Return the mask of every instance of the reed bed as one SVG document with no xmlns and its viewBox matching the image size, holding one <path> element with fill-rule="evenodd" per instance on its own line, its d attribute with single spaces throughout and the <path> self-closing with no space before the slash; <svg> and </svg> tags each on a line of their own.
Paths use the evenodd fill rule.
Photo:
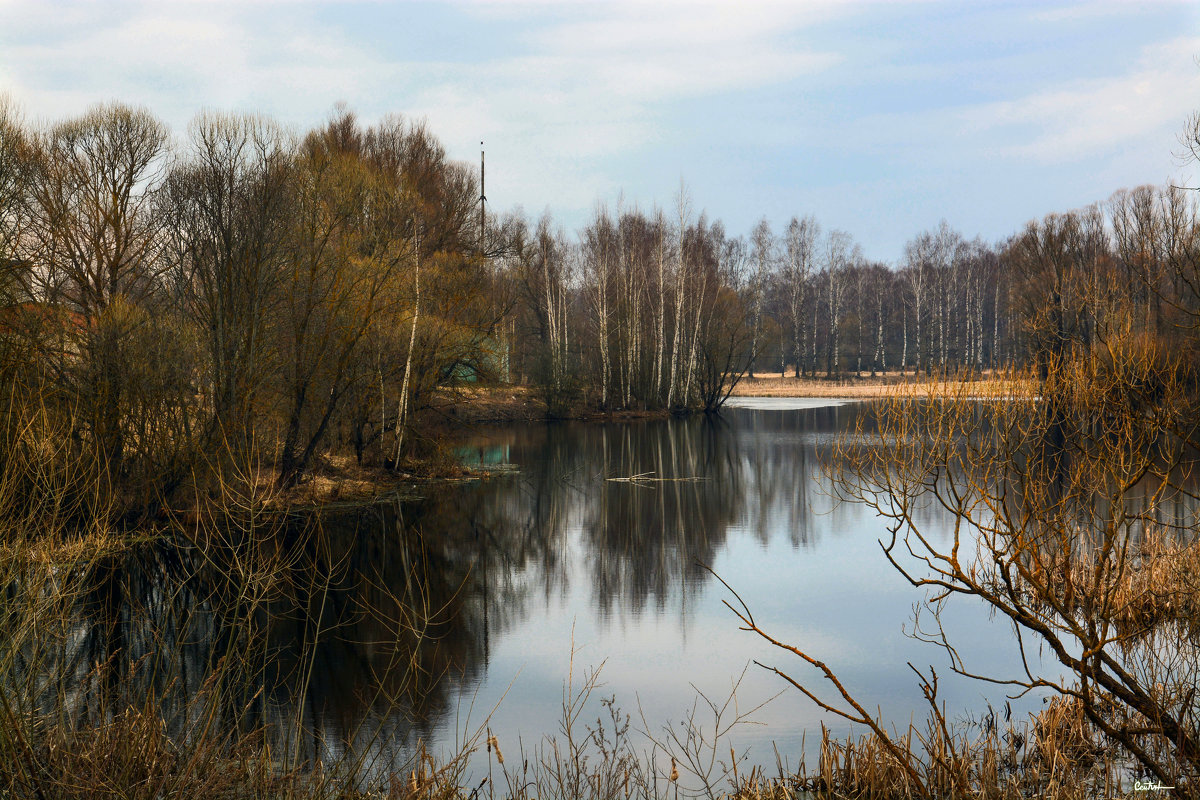
<svg viewBox="0 0 1200 800">
<path fill-rule="evenodd" d="M 1111 600 L 1117 609 L 1113 620 L 1125 631 L 1145 630 L 1164 623 L 1181 624 L 1193 640 L 1200 634 L 1200 540 L 1179 536 L 1170 530 L 1159 528 L 1151 531 L 1135 548 L 1134 558 L 1136 566 L 1117 577 Z M 1076 576 L 1077 581 L 1086 576 Z"/>
<path fill-rule="evenodd" d="M 1037 394 L 1037 385 L 1026 377 L 1002 371 L 989 371 L 981 374 L 967 373 L 960 375 L 921 375 L 892 372 L 878 375 L 848 373 L 833 377 L 797 377 L 775 373 L 756 373 L 755 377 L 743 377 L 731 392 L 731 396 L 750 397 L 852 398 L 864 400 L 903 397 L 922 398 L 960 394 L 964 388 L 969 396 L 979 398 L 1031 397 Z"/>
</svg>

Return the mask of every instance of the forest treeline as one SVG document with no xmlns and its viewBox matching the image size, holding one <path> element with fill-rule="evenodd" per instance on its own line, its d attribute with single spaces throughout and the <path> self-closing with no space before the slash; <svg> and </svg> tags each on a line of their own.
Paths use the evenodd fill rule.
<svg viewBox="0 0 1200 800">
<path fill-rule="evenodd" d="M 1197 317 L 1196 261 L 1200 246 L 1194 197 L 1181 189 L 1145 187 L 1119 192 L 1103 205 L 1044 218 L 998 245 L 964 237 L 944 223 L 909 240 L 897 265 L 868 261 L 848 233 L 824 230 L 814 216 L 796 218 L 776 233 L 765 220 L 743 237 L 695 212 L 684 188 L 669 210 L 600 206 L 577 236 L 568 235 L 548 214 L 539 220 L 484 209 L 476 167 L 452 160 L 427 126 L 395 116 L 367 126 L 342 109 L 320 127 L 298 135 L 262 116 L 202 112 L 179 137 L 147 110 L 109 103 L 53 125 L 30 126 L 11 103 L 0 104 L 0 456 L 4 461 L 6 513 L 51 501 L 86 520 L 136 517 L 230 485 L 255 486 L 265 471 L 277 488 L 291 487 L 332 451 L 391 468 L 428 443 L 429 412 L 448 387 L 497 383 L 533 386 L 553 416 L 580 410 L 717 410 L 741 375 L 758 370 L 827 377 L 900 370 L 926 374 L 1026 367 L 1100 344 L 1117 318 L 1129 333 L 1195 350 L 1184 333 Z"/>
</svg>

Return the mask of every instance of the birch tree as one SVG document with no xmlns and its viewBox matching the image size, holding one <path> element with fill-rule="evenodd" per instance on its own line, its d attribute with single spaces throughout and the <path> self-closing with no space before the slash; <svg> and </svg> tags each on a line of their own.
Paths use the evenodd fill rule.
<svg viewBox="0 0 1200 800">
<path fill-rule="evenodd" d="M 539 380 L 544 386 L 550 410 L 557 410 L 566 398 L 568 376 L 571 321 L 569 317 L 573 259 L 572 247 L 561 230 L 554 230 L 552 220 L 547 213 L 539 222 L 532 238 L 522 249 L 520 272 L 526 298 L 535 314 L 543 362 L 539 368 Z"/>
<path fill-rule="evenodd" d="M 584 254 L 583 262 L 589 281 L 589 303 L 592 313 L 598 350 L 600 378 L 600 408 L 607 408 L 609 403 L 611 370 L 610 351 L 610 318 L 611 314 L 610 291 L 613 269 L 615 231 L 613 223 L 606 210 L 600 208 L 596 212 L 590 225 L 585 229 L 583 246 Z"/>
<path fill-rule="evenodd" d="M 764 217 L 755 227 L 751 236 L 751 256 L 753 268 L 747 288 L 752 317 L 751 353 L 749 373 L 752 378 L 757 362 L 762 331 L 762 316 L 765 292 L 768 278 L 773 269 L 776 257 L 776 242 L 768 221 Z"/>
<path fill-rule="evenodd" d="M 860 255 L 849 234 L 838 230 L 830 231 L 826 245 L 826 295 L 829 331 L 826 344 L 826 353 L 827 377 L 832 378 L 840 372 L 841 326 L 847 268 L 853 258 L 859 258 Z"/>
<path fill-rule="evenodd" d="M 676 203 L 676 237 L 677 241 L 674 288 L 675 296 L 670 367 L 668 374 L 667 406 L 671 408 L 675 407 L 676 399 L 682 404 L 687 402 L 681 391 L 681 371 L 679 361 L 681 354 L 681 339 L 683 332 L 684 304 L 688 289 L 688 279 L 689 265 L 685 243 L 685 238 L 691 215 L 691 201 L 685 187 L 681 184 Z"/>
<path fill-rule="evenodd" d="M 923 232 L 905 245 L 906 264 L 904 274 L 913 311 L 915 363 L 915 374 L 921 374 L 925 353 L 922 324 L 928 303 L 927 295 L 929 291 L 933 244 L 933 237 L 927 232 Z"/>
<path fill-rule="evenodd" d="M 817 239 L 820 233 L 820 227 L 814 217 L 807 216 L 802 219 L 792 218 L 789 223 L 785 238 L 786 256 L 784 275 L 788 317 L 791 326 L 795 376 L 800 378 L 804 356 L 804 311 L 810 277 L 814 269 Z"/>
</svg>

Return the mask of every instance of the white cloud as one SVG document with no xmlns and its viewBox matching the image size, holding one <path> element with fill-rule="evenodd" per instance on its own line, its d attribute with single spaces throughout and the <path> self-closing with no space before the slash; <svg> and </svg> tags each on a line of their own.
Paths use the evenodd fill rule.
<svg viewBox="0 0 1200 800">
<path fill-rule="evenodd" d="M 8 88 L 39 117 L 59 117 L 80 112 L 90 102 L 113 99 L 147 104 L 178 128 L 200 107 L 262 107 L 265 98 L 273 108 L 319 114 L 347 87 L 355 86 L 376 67 L 358 49 L 332 31 L 307 30 L 303 13 L 255 13 L 260 9 L 224 3 L 173 3 L 66 6 L 61 14 L 51 14 L 50 4 L 12 3 L 3 13 L 14 24 L 0 36 L 0 87 Z"/>
<path fill-rule="evenodd" d="M 1126 75 L 1075 81 L 1013 100 L 991 103 L 965 111 L 961 116 L 966 130 L 995 134 L 1013 129 L 1029 131 L 1018 144 L 999 144 L 998 151 L 1006 155 L 1048 162 L 1073 161 L 1109 152 L 1125 144 L 1136 142 L 1166 126 L 1178 126 L 1200 99 L 1200 70 L 1194 58 L 1200 50 L 1200 38 L 1182 37 L 1145 48 L 1135 70 Z"/>
<path fill-rule="evenodd" d="M 456 28 L 437 48 L 425 43 L 420 57 L 363 35 L 374 20 L 403 18 L 413 28 L 428 24 L 425 6 L 346 4 L 324 18 L 318 4 L 205 2 L 41 3 L 34 0 L 0 0 L 0 92 L 8 90 L 34 120 L 77 114 L 91 103 L 114 98 L 147 105 L 181 132 L 199 108 L 258 110 L 300 127 L 319 123 L 337 100 L 345 100 L 368 120 L 389 110 L 425 118 L 451 154 L 473 160 L 480 137 L 488 140 L 489 196 L 497 209 L 523 202 L 533 214 L 551 202 L 557 212 L 587 210 L 598 197 L 613 197 L 622 183 L 633 193 L 651 191 L 638 173 L 674 159 L 678 142 L 714 141 L 711 159 L 694 168 L 723 180 L 722 195 L 736 195 L 731 164 L 740 158 L 757 166 L 741 173 L 770 177 L 757 151 L 821 153 L 783 195 L 792 204 L 798 192 L 829 182 L 829 174 L 885 174 L 926 194 L 914 171 L 944 175 L 989 157 L 1007 164 L 1073 164 L 1093 158 L 1092 172 L 1114 165 L 1116 151 L 1159 152 L 1200 97 L 1200 70 L 1193 61 L 1200 39 L 1181 38 L 1146 49 L 1134 68 L 1122 76 L 1077 77 L 979 105 L 960 98 L 942 106 L 928 87 L 945 86 L 951 65 L 913 49 L 926 43 L 912 31 L 925 23 L 921 13 L 895 14 L 895 30 L 860 32 L 860 23 L 880 16 L 878 7 L 838 3 L 594 3 L 478 2 L 437 8 L 438 23 Z M 709 123 L 697 108 L 760 110 L 726 101 L 764 89 L 779 97 L 781 111 L 765 110 L 760 118 L 711 120 L 721 139 L 705 140 Z M 882 102 L 893 90 L 914 101 L 913 111 L 879 112 L 901 104 Z M 757 202 L 753 189 L 742 187 L 744 203 Z M 810 95 L 818 98 L 811 109 L 799 107 Z"/>
<path fill-rule="evenodd" d="M 1082 162 L 1091 176 L 1119 181 L 1107 189 L 1129 182 L 1165 180 L 1176 137 L 1188 114 L 1200 104 L 1200 69 L 1193 56 L 1200 51 L 1200 38 L 1180 37 L 1145 46 L 1133 67 L 1123 74 L 1045 82 L 1038 89 L 987 102 L 959 102 L 938 107 L 880 113 L 859 107 L 844 120 L 820 119 L 807 123 L 804 141 L 838 158 L 859 157 L 886 164 L 888 169 L 929 169 L 937 165 L 960 172 L 972 170 L 971 164 L 992 160 L 1010 164 L 1078 170 Z"/>
<path fill-rule="evenodd" d="M 645 146 L 659 139 L 663 110 L 682 99 L 785 82 L 829 68 L 837 57 L 787 43 L 785 34 L 832 13 L 830 4 L 618 4 L 578 7 L 565 14 L 533 4 L 463 6 L 464 27 L 486 25 L 486 17 L 500 14 L 528 25 L 515 42 L 502 43 L 479 64 L 448 60 L 411 63 L 359 43 L 348 29 L 313 25 L 306 6 L 220 3 L 134 3 L 115 6 L 79 5 L 54 10 L 38 3 L 4 0 L 3 13 L 19 23 L 6 35 L 0 32 L 0 88 L 8 88 L 36 116 L 53 118 L 77 113 L 92 102 L 114 98 L 147 104 L 180 130 L 199 107 L 257 108 L 305 125 L 320 119 L 335 100 L 344 99 L 368 115 L 390 109 L 428 118 L 435 132 L 448 142 L 477 140 L 481 136 L 519 143 L 512 157 L 540 166 L 530 179 L 547 190 L 596 183 L 595 160 Z"/>
<path fill-rule="evenodd" d="M 810 51 L 787 41 L 787 35 L 827 11 L 822 5 L 773 4 L 689 4 L 616 4 L 586 7 L 583 20 L 539 22 L 536 5 L 471 7 L 478 13 L 530 20 L 530 27 L 520 40 L 523 51 L 476 65 L 443 68 L 431 85 L 418 91 L 415 111 L 430 118 L 447 139 L 476 140 L 481 133 L 510 150 L 496 155 L 525 168 L 496 176 L 518 196 L 552 199 L 557 208 L 587 209 L 598 196 L 610 196 L 619 188 L 617 179 L 604 176 L 599 160 L 657 146 L 668 136 L 663 123 L 674 102 L 706 95 L 781 84 L 831 68 L 838 60 L 834 54 Z"/>
<path fill-rule="evenodd" d="M 669 4 L 606 5 L 604 18 L 556 25 L 540 30 L 529 38 L 558 74 L 583 79 L 586 84 L 646 101 L 782 83 L 829 68 L 839 61 L 835 54 L 798 50 L 785 44 L 785 34 L 829 13 L 821 5 L 715 3 L 693 5 Z"/>
<path fill-rule="evenodd" d="M 1048 23 L 1053 24 L 1120 15 L 1128 12 L 1129 0 L 1122 0 L 1102 2 L 1098 0 L 1091 0 L 1091 2 L 1073 2 L 1063 5 L 1039 9 L 1029 16 L 1031 20 L 1038 23 Z"/>
</svg>

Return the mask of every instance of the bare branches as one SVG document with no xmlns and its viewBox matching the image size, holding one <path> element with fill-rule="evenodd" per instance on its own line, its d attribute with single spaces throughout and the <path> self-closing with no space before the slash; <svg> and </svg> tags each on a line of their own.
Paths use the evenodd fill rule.
<svg viewBox="0 0 1200 800">
<path fill-rule="evenodd" d="M 840 706 L 826 701 L 789 674 L 778 668 L 754 662 L 779 676 L 821 708 L 850 722 L 867 726 L 907 773 L 918 795 L 927 795 L 921 777 L 904 752 L 886 732 L 877 718 L 869 714 L 853 696 L 827 664 L 811 656 L 796 646 L 781 641 L 772 636 L 757 624 L 749 608 L 735 590 L 709 567 L 702 565 L 711 574 L 733 595 L 736 605 L 726 600 L 722 601 L 741 621 L 743 630 L 755 633 L 773 646 L 798 657 L 819 671 L 823 677 L 832 684 L 844 706 Z"/>
<path fill-rule="evenodd" d="M 889 400 L 879 410 L 880 437 L 870 440 L 864 430 L 842 453 L 848 467 L 842 479 L 849 490 L 895 520 L 893 540 L 883 546 L 887 558 L 914 586 L 934 590 L 926 607 L 936 622 L 939 603 L 951 594 L 976 597 L 1011 620 L 1021 634 L 1029 634 L 1067 670 L 1067 682 L 1037 675 L 1027 663 L 1025 677 L 994 676 L 967 666 L 939 627 L 931 639 L 950 651 L 955 671 L 1026 690 L 1044 687 L 1077 699 L 1090 722 L 1165 783 L 1196 768 L 1196 732 L 1177 697 L 1190 678 L 1161 665 L 1155 655 L 1165 622 L 1130 625 L 1130 580 L 1140 572 L 1139 555 L 1154 538 L 1153 517 L 1137 507 L 1157 503 L 1187 441 L 1164 439 L 1153 406 L 1119 409 L 1106 400 L 1125 380 L 1086 361 L 1051 361 L 1041 403 L 1018 400 L 981 403 L 931 397 L 927 401 Z M 913 509 L 922 496 L 932 498 L 962 521 L 950 543 L 938 543 L 923 535 Z M 1183 399 L 1184 385 L 1172 384 L 1159 399 L 1168 409 Z"/>
</svg>

